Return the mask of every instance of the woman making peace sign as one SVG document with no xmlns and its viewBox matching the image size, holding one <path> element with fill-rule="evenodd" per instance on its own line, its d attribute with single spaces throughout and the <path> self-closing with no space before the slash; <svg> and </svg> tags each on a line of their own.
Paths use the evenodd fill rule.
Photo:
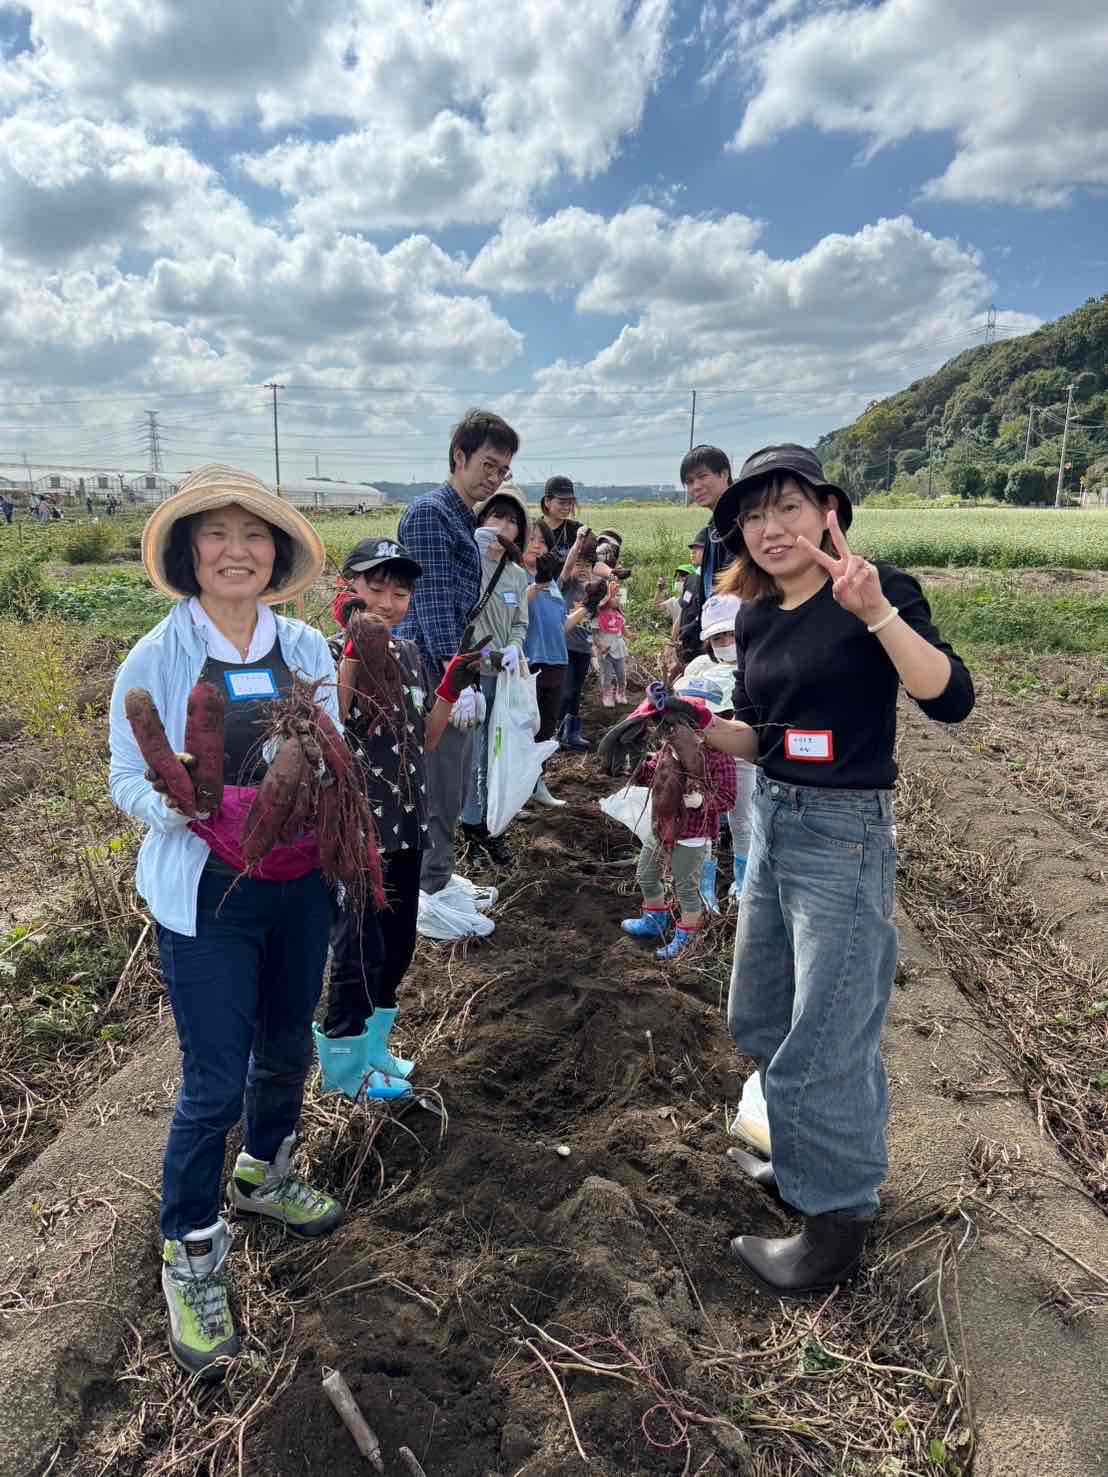
<svg viewBox="0 0 1108 1477">
<path fill-rule="evenodd" d="M 959 722 L 973 709 L 974 691 L 968 670 L 936 630 L 918 581 L 890 564 L 873 564 L 852 553 L 845 538 L 853 508 L 810 450 L 789 444 L 754 453 L 713 511 L 714 535 L 737 555 L 719 588 L 743 598 L 736 626 L 735 720 L 699 720 L 708 745 L 759 764 L 753 808 L 751 847 L 737 930 L 727 1025 L 740 1049 L 757 1060 L 768 1106 L 773 1165 L 735 1148 L 732 1162 L 805 1218 L 801 1234 L 785 1238 L 736 1237 L 734 1255 L 775 1291 L 788 1295 L 831 1287 L 854 1269 L 878 1205 L 878 1189 L 886 1174 L 887 1087 L 879 1039 L 894 974 L 897 944 L 893 920 L 896 854 L 892 796 L 897 692 L 901 685 L 931 719 Z"/>
</svg>

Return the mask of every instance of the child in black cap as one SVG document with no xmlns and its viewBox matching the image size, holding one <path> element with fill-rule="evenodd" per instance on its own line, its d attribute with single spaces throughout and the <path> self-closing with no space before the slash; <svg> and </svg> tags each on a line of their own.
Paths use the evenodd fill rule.
<svg viewBox="0 0 1108 1477">
<path fill-rule="evenodd" d="M 389 681 L 362 670 L 346 628 L 356 616 L 376 618 L 392 631 L 406 615 L 422 567 L 396 540 L 370 538 L 354 546 L 343 565 L 344 588 L 335 596 L 333 611 L 342 628 L 330 642 L 339 670 L 340 708 L 348 741 L 362 762 L 379 841 L 387 908 L 379 914 L 369 901 L 359 912 L 347 898 L 331 933 L 332 961 L 327 1008 L 322 1031 L 314 1028 L 325 1085 L 355 1096 L 360 1089 L 369 1097 L 392 1098 L 407 1094 L 412 1062 L 395 1056 L 387 1046 L 397 1015 L 397 990 L 414 954 L 427 803 L 423 755 L 435 748 L 449 721 L 464 724 L 468 708 L 475 708 L 473 674 L 465 657 L 454 657 L 433 692 L 417 643 L 390 635 L 384 663 L 390 666 Z M 394 703 L 381 703 L 381 691 L 392 689 Z"/>
</svg>

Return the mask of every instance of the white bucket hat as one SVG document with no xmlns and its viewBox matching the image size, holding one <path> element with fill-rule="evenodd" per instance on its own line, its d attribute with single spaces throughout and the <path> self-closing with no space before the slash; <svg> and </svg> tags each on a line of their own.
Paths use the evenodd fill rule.
<svg viewBox="0 0 1108 1477">
<path fill-rule="evenodd" d="M 673 689 L 675 695 L 688 698 L 697 698 L 704 702 L 714 715 L 732 709 L 735 678 L 734 668 L 723 664 L 706 665 L 694 673 L 685 672 L 675 683 Z"/>
<path fill-rule="evenodd" d="M 700 631 L 701 639 L 705 641 L 714 636 L 729 632 L 733 633 L 741 602 L 740 597 L 733 595 L 722 594 L 710 596 L 704 603 L 701 613 Z"/>
<path fill-rule="evenodd" d="M 166 573 L 165 558 L 173 525 L 182 518 L 235 503 L 289 535 L 293 545 L 292 570 L 279 588 L 268 590 L 259 597 L 267 604 L 285 602 L 307 591 L 322 574 L 326 557 L 323 543 L 315 529 L 292 504 L 275 495 L 261 480 L 248 472 L 212 463 L 188 475 L 177 492 L 156 508 L 144 525 L 141 549 L 143 562 L 149 578 L 162 593 L 174 599 L 186 597 L 190 592 L 173 586 Z"/>
</svg>

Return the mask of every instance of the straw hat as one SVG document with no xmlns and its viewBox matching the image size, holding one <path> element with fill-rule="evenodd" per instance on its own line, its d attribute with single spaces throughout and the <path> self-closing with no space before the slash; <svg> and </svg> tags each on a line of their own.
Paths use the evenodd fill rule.
<svg viewBox="0 0 1108 1477">
<path fill-rule="evenodd" d="M 165 558 L 173 525 L 182 518 L 235 503 L 288 534 L 294 547 L 291 573 L 279 588 L 265 592 L 260 598 L 267 603 L 285 602 L 307 591 L 322 573 L 326 552 L 317 532 L 292 504 L 278 497 L 256 477 L 248 472 L 212 463 L 188 475 L 177 492 L 157 507 L 144 525 L 141 549 L 143 562 L 150 580 L 161 592 L 177 600 L 189 593 L 172 585 L 166 575 Z"/>
</svg>

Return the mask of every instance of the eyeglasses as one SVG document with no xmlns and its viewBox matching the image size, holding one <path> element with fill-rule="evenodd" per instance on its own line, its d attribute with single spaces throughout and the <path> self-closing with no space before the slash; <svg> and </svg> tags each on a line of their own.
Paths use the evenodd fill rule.
<svg viewBox="0 0 1108 1477">
<path fill-rule="evenodd" d="M 812 506 L 807 499 L 800 497 L 788 497 L 775 503 L 769 508 L 755 509 L 739 517 L 737 523 L 744 533 L 751 530 L 758 532 L 764 528 L 772 515 L 787 528 L 800 522 Z"/>
<path fill-rule="evenodd" d="M 510 464 L 504 465 L 491 462 L 484 462 L 483 469 L 483 473 L 494 475 L 500 483 L 504 481 L 511 475 L 511 468 Z"/>
</svg>

